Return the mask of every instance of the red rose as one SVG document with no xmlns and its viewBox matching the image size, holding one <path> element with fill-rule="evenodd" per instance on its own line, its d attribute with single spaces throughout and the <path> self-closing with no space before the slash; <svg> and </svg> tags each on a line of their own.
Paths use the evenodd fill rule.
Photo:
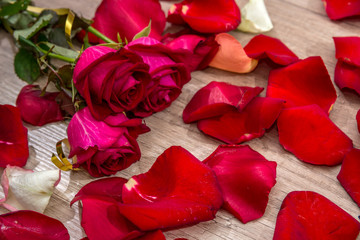
<svg viewBox="0 0 360 240">
<path fill-rule="evenodd" d="M 146 86 L 150 80 L 149 69 L 148 65 L 144 63 L 141 57 L 136 54 L 125 49 L 117 51 L 111 48 L 102 46 L 96 46 L 85 49 L 75 67 L 73 77 L 75 86 L 79 92 L 84 98 L 93 116 L 97 119 L 103 119 L 113 113 L 118 113 L 130 110 L 136 107 L 143 98 Z"/>
<path fill-rule="evenodd" d="M 75 114 L 70 122 L 67 130 L 69 142 L 71 147 L 70 157 L 77 156 L 77 162 L 74 167 L 82 166 L 87 169 L 90 175 L 97 177 L 107 175 L 111 175 L 130 166 L 131 164 L 140 159 L 140 150 L 136 139 L 139 134 L 149 131 L 149 128 L 142 124 L 141 119 L 133 119 L 129 120 L 124 114 L 120 113 L 106 117 L 103 121 L 99 121 L 94 118 L 90 112 L 90 108 L 86 107 Z"/>
<path fill-rule="evenodd" d="M 181 63 L 174 60 L 178 54 L 168 47 L 153 38 L 147 37 L 142 37 L 128 44 L 126 48 L 136 53 L 141 56 L 144 62 L 150 66 L 149 72 L 150 72 L 152 79 L 151 83 L 147 87 L 144 100 L 132 112 L 137 116 L 142 117 L 146 117 L 156 112 L 161 111 L 169 106 L 179 95 L 184 84 L 188 82 L 191 78 L 190 73 L 184 63 Z"/>
</svg>

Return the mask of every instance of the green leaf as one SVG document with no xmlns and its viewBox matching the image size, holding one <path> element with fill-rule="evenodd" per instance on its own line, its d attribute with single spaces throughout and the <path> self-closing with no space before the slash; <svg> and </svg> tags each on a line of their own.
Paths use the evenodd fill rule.
<svg viewBox="0 0 360 240">
<path fill-rule="evenodd" d="M 14 62 L 15 70 L 15 72 L 19 78 L 25 81 L 30 84 L 31 84 L 38 79 L 38 78 L 41 74 L 39 66 L 36 59 L 32 53 L 27 50 L 23 48 L 20 48 L 19 52 L 16 54 Z"/>
<path fill-rule="evenodd" d="M 36 21 L 34 25 L 29 28 L 20 30 L 16 30 L 13 34 L 16 40 L 18 40 L 20 36 L 24 37 L 24 38 L 28 39 L 35 35 L 41 29 L 49 24 L 53 16 L 51 14 L 47 14 L 42 16 Z"/>
<path fill-rule="evenodd" d="M 48 42 L 43 42 L 42 41 L 41 46 L 45 45 L 47 48 L 48 49 L 43 48 L 43 49 L 48 50 L 52 49 L 51 52 L 59 55 L 67 57 L 76 59 L 79 55 L 80 53 L 77 52 L 73 50 L 59 46 L 56 45 Z"/>
<path fill-rule="evenodd" d="M 139 38 L 144 37 L 148 37 L 150 33 L 151 29 L 151 18 L 147 27 L 146 27 L 134 36 L 132 40 L 133 41 Z"/>
<path fill-rule="evenodd" d="M 23 29 L 28 28 L 30 24 L 34 22 L 34 19 L 28 12 L 24 11 L 25 12 L 15 14 L 15 15 L 10 16 L 7 20 L 10 27 L 14 29 Z"/>
<path fill-rule="evenodd" d="M 48 81 L 54 82 L 56 86 L 58 86 L 59 89 L 64 88 L 71 90 L 72 88 L 72 81 L 73 69 L 72 65 L 65 65 L 60 68 L 59 69 L 56 73 L 52 72 L 49 73 Z"/>
<path fill-rule="evenodd" d="M 49 35 L 49 41 L 54 44 L 59 46 L 67 48 L 68 47 L 68 43 L 66 39 L 65 34 L 64 28 L 53 28 Z"/>
<path fill-rule="evenodd" d="M 21 11 L 26 10 L 27 6 L 29 5 L 31 1 L 29 0 L 21 0 L 19 1 L 14 2 L 16 3 L 8 4 L 6 5 L 1 8 L 0 13 L 0 17 L 5 17 L 14 15 L 20 12 Z"/>
</svg>

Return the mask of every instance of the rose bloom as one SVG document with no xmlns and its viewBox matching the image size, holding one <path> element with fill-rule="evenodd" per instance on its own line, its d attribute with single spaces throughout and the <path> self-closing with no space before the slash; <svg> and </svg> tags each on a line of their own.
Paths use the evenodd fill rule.
<svg viewBox="0 0 360 240">
<path fill-rule="evenodd" d="M 129 43 L 126 48 L 141 56 L 144 62 L 149 65 L 150 69 L 149 69 L 152 79 L 146 89 L 145 98 L 132 112 L 137 116 L 142 117 L 146 117 L 163 110 L 168 107 L 179 95 L 184 84 L 186 84 L 191 78 L 190 73 L 184 63 L 176 61 L 178 53 L 163 44 L 155 39 L 148 37 L 143 37 Z"/>
<path fill-rule="evenodd" d="M 124 111 L 128 111 L 136 107 L 144 97 L 146 87 L 151 79 L 149 73 L 149 66 L 143 62 L 142 58 L 136 54 L 125 49 L 115 50 L 111 48 L 103 46 L 95 46 L 86 49 L 81 55 L 79 60 L 76 64 L 73 77 L 75 86 L 78 91 L 84 98 L 93 116 L 98 120 L 102 120 L 112 113 L 120 113 Z"/>
<path fill-rule="evenodd" d="M 107 175 L 111 175 L 130 166 L 134 162 L 139 160 L 141 155 L 139 147 L 136 140 L 137 136 L 150 130 L 149 128 L 142 124 L 141 119 L 129 119 L 122 113 L 108 116 L 102 121 L 97 120 L 91 115 L 90 108 L 86 107 L 76 113 L 70 122 L 67 130 L 69 142 L 71 147 L 69 157 L 77 156 L 77 161 L 73 167 L 83 166 L 93 177 L 99 177 Z"/>
</svg>

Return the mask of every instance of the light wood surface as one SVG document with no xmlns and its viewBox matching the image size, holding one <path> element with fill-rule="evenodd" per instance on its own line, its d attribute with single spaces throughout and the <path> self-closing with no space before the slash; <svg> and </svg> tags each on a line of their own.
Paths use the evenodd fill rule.
<svg viewBox="0 0 360 240">
<path fill-rule="evenodd" d="M 167 239 L 183 238 L 212 240 L 219 239 L 272 239 L 278 212 L 283 199 L 290 192 L 296 190 L 310 190 L 322 194 L 356 218 L 360 213 L 359 207 L 355 204 L 336 179 L 341 166 L 331 167 L 320 167 L 303 163 L 290 153 L 284 150 L 279 143 L 276 127 L 273 127 L 264 137 L 246 143 L 270 160 L 277 162 L 277 183 L 271 192 L 269 202 L 264 216 L 257 220 L 243 224 L 225 210 L 220 210 L 214 220 L 198 224 L 194 226 L 166 232 Z M 266 88 L 268 75 L 271 68 L 262 62 L 253 73 L 245 74 L 236 74 L 210 68 L 192 73 L 192 80 L 184 87 L 183 92 L 170 108 L 145 119 L 147 125 L 151 128 L 151 132 L 140 136 L 138 140 L 142 153 L 141 160 L 115 176 L 127 177 L 147 171 L 156 159 L 164 150 L 173 145 L 181 145 L 202 161 L 222 143 L 200 133 L 195 124 L 184 124 L 181 117 L 184 108 L 196 91 L 211 81 L 223 81 L 242 86 L 258 86 Z M 321 0 L 267 0 L 266 5 L 275 28 L 266 34 L 280 39 L 301 58 L 312 56 L 322 56 L 332 80 L 336 61 L 332 36 L 360 36 L 360 18 L 333 22 L 327 17 Z M 95 180 L 84 171 L 77 172 L 62 172 L 62 178 L 44 214 L 58 219 L 63 222 L 68 229 L 72 239 L 80 239 L 86 235 L 80 225 L 80 208 L 77 203 L 70 209 L 69 202 L 83 185 Z M 66 129 L 68 122 L 62 122 L 47 125 L 43 127 L 35 127 L 25 124 L 29 131 L 30 156 L 26 168 L 37 170 L 56 169 L 50 160 L 52 152 L 55 152 L 55 145 L 57 141 L 66 137 Z M 15 104 L 17 94 L 26 83 L 18 79 L 14 73 L 13 60 L 17 50 L 10 35 L 0 29 L 0 104 Z M 353 140 L 354 147 L 360 148 L 360 136 L 357 130 L 355 116 L 360 106 L 360 97 L 353 93 L 343 93 L 336 87 L 338 98 L 329 117 Z M 36 0 L 34 5 L 44 7 L 68 7 L 88 18 L 92 17 L 100 0 L 68 0 L 58 1 Z M 231 32 L 244 46 L 255 35 L 238 32 Z M 243 6 L 247 0 L 239 0 L 239 6 Z M 164 9 L 168 9 L 171 3 L 163 3 Z M 1 208 L 0 213 L 7 212 Z"/>
</svg>

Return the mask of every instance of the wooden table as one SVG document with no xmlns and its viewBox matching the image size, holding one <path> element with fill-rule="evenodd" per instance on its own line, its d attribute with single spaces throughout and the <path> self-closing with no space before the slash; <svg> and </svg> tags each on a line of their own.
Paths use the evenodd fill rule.
<svg viewBox="0 0 360 240">
<path fill-rule="evenodd" d="M 263 217 L 257 220 L 243 224 L 226 211 L 220 210 L 214 220 L 202 223 L 189 227 L 164 233 L 169 240 L 179 237 L 191 239 L 272 239 L 277 215 L 283 199 L 290 192 L 296 190 L 309 190 L 317 192 L 328 198 L 356 218 L 360 212 L 358 208 L 336 179 L 341 166 L 331 167 L 322 167 L 306 164 L 300 161 L 292 154 L 284 150 L 279 143 L 276 127 L 274 127 L 261 138 L 246 143 L 270 160 L 277 162 L 277 183 L 271 192 L 267 209 Z M 157 156 L 172 145 L 181 145 L 202 161 L 222 143 L 200 133 L 195 124 L 184 124 L 181 117 L 184 108 L 196 91 L 211 81 L 223 81 L 242 86 L 258 86 L 266 88 L 268 75 L 271 68 L 262 62 L 253 73 L 245 74 L 236 74 L 210 68 L 192 73 L 192 80 L 184 87 L 183 92 L 170 108 L 145 119 L 147 125 L 151 128 L 151 132 L 143 135 L 138 139 L 142 153 L 142 159 L 117 175 L 128 179 L 133 175 L 145 172 L 150 168 Z M 312 56 L 322 56 L 332 79 L 336 62 L 332 36 L 360 36 L 360 20 L 330 21 L 326 14 L 321 0 L 267 0 L 266 4 L 275 28 L 267 34 L 280 39 L 301 58 Z M 62 172 L 62 178 L 44 214 L 61 220 L 69 230 L 72 239 L 79 239 L 86 236 L 80 225 L 79 207 L 77 203 L 70 209 L 69 202 L 82 186 L 93 180 L 85 171 L 77 172 Z M 66 137 L 66 129 L 68 122 L 62 122 L 47 125 L 43 127 L 35 127 L 25 124 L 29 131 L 30 156 L 26 168 L 37 170 L 56 169 L 50 160 L 57 141 Z M 14 104 L 18 93 L 26 83 L 18 79 L 14 73 L 13 60 L 17 50 L 10 35 L 0 29 L 0 71 L 1 75 L 0 86 L 0 104 Z M 353 93 L 343 93 L 336 86 L 338 98 L 329 117 L 353 140 L 354 147 L 360 147 L 360 136 L 357 130 L 355 116 L 360 106 L 360 97 Z M 58 1 L 36 0 L 35 5 L 45 7 L 68 7 L 88 18 L 92 17 L 100 0 L 68 0 Z M 255 35 L 238 32 L 231 32 L 244 45 Z M 243 6 L 247 1 L 239 0 L 239 6 Z M 170 3 L 163 3 L 164 9 L 168 9 Z M 2 214 L 7 210 L 1 209 Z"/>
</svg>

